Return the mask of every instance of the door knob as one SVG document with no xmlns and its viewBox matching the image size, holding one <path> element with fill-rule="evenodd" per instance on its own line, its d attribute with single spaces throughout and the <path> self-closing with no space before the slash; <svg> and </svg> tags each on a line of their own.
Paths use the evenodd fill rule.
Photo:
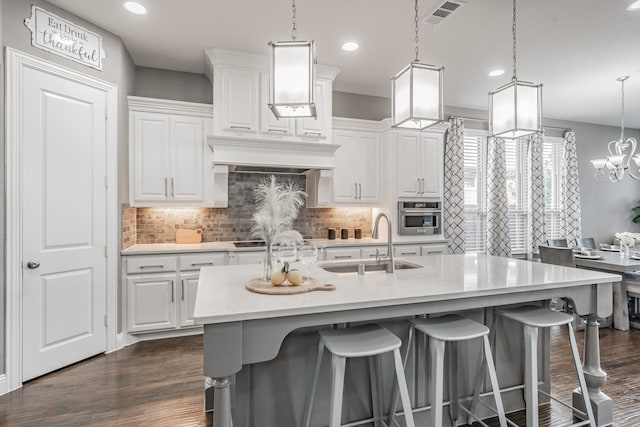
<svg viewBox="0 0 640 427">
<path fill-rule="evenodd" d="M 36 260 L 29 260 L 27 263 L 27 267 L 30 269 L 35 269 L 39 267 L 40 266 L 40 262 Z"/>
</svg>

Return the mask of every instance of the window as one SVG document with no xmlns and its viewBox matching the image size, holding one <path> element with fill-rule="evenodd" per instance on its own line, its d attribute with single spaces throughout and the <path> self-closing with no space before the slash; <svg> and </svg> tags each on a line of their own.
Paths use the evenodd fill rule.
<svg viewBox="0 0 640 427">
<path fill-rule="evenodd" d="M 466 130 L 464 140 L 464 192 L 465 214 L 465 251 L 469 253 L 485 253 L 487 248 L 486 233 L 486 217 L 487 133 L 473 130 Z M 529 237 L 529 178 L 528 139 L 505 140 L 507 198 L 512 254 L 516 255 L 527 254 Z M 543 146 L 543 159 L 545 194 L 545 206 L 546 212 L 545 223 L 547 238 L 561 238 L 561 214 L 560 175 L 563 151 L 562 139 L 546 137 Z"/>
</svg>

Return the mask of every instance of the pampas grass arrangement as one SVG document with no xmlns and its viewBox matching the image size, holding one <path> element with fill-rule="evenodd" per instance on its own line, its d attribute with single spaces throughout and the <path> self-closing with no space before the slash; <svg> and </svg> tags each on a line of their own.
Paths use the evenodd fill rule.
<svg viewBox="0 0 640 427">
<path fill-rule="evenodd" d="M 257 208 L 252 218 L 253 222 L 251 229 L 252 236 L 265 241 L 267 251 L 264 262 L 265 273 L 262 278 L 269 281 L 272 267 L 271 254 L 272 244 L 292 244 L 297 245 L 303 242 L 302 235 L 297 231 L 292 229 L 293 224 L 299 213 L 300 208 L 305 204 L 306 193 L 298 188 L 296 183 L 278 183 L 276 177 L 272 175 L 261 182 L 254 191 L 255 199 Z"/>
</svg>

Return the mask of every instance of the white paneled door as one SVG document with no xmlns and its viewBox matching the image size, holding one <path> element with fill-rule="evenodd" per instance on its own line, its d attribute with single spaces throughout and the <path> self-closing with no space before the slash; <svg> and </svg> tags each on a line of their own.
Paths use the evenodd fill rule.
<svg viewBox="0 0 640 427">
<path fill-rule="evenodd" d="M 102 352 L 106 351 L 106 173 L 105 92 L 72 80 L 25 67 L 22 85 L 22 118 L 21 131 L 23 135 L 22 159 L 23 241 L 23 382 Z"/>
</svg>

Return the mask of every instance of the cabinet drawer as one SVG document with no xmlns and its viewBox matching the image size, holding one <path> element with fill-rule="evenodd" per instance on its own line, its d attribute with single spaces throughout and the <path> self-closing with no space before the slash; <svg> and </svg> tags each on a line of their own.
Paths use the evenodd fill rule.
<svg viewBox="0 0 640 427">
<path fill-rule="evenodd" d="M 176 271 L 176 257 L 172 256 L 149 256 L 145 257 L 127 257 L 127 266 L 126 270 L 128 274 L 158 272 L 169 272 Z"/>
<path fill-rule="evenodd" d="M 420 256 L 421 254 L 421 250 L 420 246 L 402 245 L 403 246 L 398 246 L 394 247 L 394 252 L 395 256 Z"/>
<path fill-rule="evenodd" d="M 325 251 L 325 260 L 337 260 L 356 259 L 360 259 L 360 248 L 340 248 L 342 249 L 327 248 Z"/>
<path fill-rule="evenodd" d="M 376 256 L 376 249 L 381 257 L 382 256 L 386 257 L 388 251 L 386 246 L 376 246 L 374 247 L 363 247 L 362 250 L 362 258 L 375 258 Z"/>
<path fill-rule="evenodd" d="M 226 264 L 226 253 L 209 253 L 211 254 L 188 255 L 183 255 L 179 256 L 179 267 L 181 271 L 198 270 L 202 267 L 211 266 L 217 266 Z"/>
</svg>

